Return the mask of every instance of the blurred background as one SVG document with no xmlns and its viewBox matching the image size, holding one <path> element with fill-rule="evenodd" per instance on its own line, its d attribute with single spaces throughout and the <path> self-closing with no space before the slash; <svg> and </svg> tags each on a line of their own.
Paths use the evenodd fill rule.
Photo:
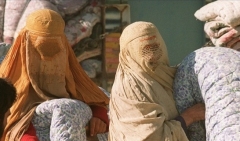
<svg viewBox="0 0 240 141">
<path fill-rule="evenodd" d="M 119 38 L 123 29 L 129 24 L 136 21 L 146 21 L 154 23 L 158 28 L 167 46 L 171 65 L 178 65 L 186 55 L 195 50 L 202 47 L 206 41 L 206 37 L 203 28 L 204 23 L 198 20 L 194 17 L 194 13 L 200 8 L 213 0 L 0 0 L 0 61 L 3 60 L 9 48 L 10 48 L 19 32 L 25 25 L 26 17 L 32 12 L 36 10 L 46 8 L 51 9 L 61 14 L 66 24 L 65 33 L 69 41 L 80 64 L 91 79 L 99 85 L 109 91 L 110 91 L 118 64 L 119 44 Z"/>
</svg>

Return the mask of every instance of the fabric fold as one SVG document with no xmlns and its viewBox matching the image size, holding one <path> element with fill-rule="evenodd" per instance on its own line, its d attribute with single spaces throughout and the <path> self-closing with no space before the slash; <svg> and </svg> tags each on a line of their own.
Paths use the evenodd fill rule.
<svg viewBox="0 0 240 141">
<path fill-rule="evenodd" d="M 174 120 L 178 115 L 172 94 L 172 90 L 173 76 L 174 78 L 176 68 L 169 66 L 167 50 L 165 43 L 157 29 L 153 24 L 146 22 L 139 21 L 132 24 L 125 28 L 120 38 L 120 52 L 119 63 L 111 93 L 110 104 L 110 114 L 109 141 L 166 141 L 164 140 L 173 141 L 188 141 L 184 131 L 179 121 Z"/>
<path fill-rule="evenodd" d="M 240 47 L 238 43 L 239 42 L 238 38 L 240 34 L 240 9 L 240 1 L 229 1 L 219 0 L 210 3 L 202 7 L 198 10 L 195 12 L 194 16 L 199 20 L 205 22 L 204 29 L 205 32 L 210 39 L 214 46 L 225 47 L 231 48 L 236 50 L 240 50 Z"/>
<path fill-rule="evenodd" d="M 109 99 L 87 75 L 79 64 L 67 39 L 64 33 L 65 24 L 61 16 L 55 11 L 47 9 L 41 9 L 30 14 L 27 19 L 26 26 L 21 31 L 7 54 L 0 67 L 0 77 L 6 77 L 13 83 L 17 90 L 17 100 L 11 108 L 11 114 L 8 118 L 8 123 L 5 129 L 3 141 L 19 141 L 24 132 L 26 131 L 31 120 L 36 106 L 44 101 L 57 98 L 73 98 L 84 102 L 89 105 L 94 105 L 101 106 L 107 109 Z"/>
</svg>

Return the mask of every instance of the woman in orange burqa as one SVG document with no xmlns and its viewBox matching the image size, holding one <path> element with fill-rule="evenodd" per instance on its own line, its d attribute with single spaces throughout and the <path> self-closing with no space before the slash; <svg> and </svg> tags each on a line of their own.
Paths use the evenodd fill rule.
<svg viewBox="0 0 240 141">
<path fill-rule="evenodd" d="M 17 100 L 11 108 L 10 110 L 11 114 L 7 117 L 7 124 L 4 130 L 2 141 L 13 141 L 26 140 L 31 138 L 33 131 L 29 131 L 28 129 L 34 130 L 32 122 L 32 119 L 39 104 L 53 100 L 51 99 L 68 100 L 74 99 L 78 102 L 84 102 L 93 114 L 89 119 L 90 123 L 90 128 L 91 134 L 103 133 L 107 131 L 108 127 L 107 106 L 109 102 L 109 98 L 105 95 L 85 73 L 78 63 L 74 54 L 64 34 L 64 29 L 65 25 L 63 19 L 58 13 L 51 10 L 43 9 L 34 12 L 29 15 L 26 22 L 26 26 L 22 30 L 14 42 L 6 57 L 0 67 L 0 77 L 8 78 L 14 85 L 17 91 Z M 84 127 L 79 127 L 77 128 L 86 128 Z M 37 140 L 36 137 L 32 139 Z"/>
</svg>

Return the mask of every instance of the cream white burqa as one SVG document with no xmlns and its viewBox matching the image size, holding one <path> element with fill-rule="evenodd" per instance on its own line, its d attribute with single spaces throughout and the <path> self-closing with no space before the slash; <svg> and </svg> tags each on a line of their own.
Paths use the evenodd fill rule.
<svg viewBox="0 0 240 141">
<path fill-rule="evenodd" d="M 131 24 L 124 29 L 120 38 L 120 51 L 119 64 L 115 79 L 111 93 L 110 106 L 110 118 L 109 141 L 188 141 L 184 131 L 181 126 L 180 122 L 173 120 L 178 115 L 172 93 L 172 84 L 176 68 L 170 67 L 166 46 L 157 28 L 153 24 L 148 22 L 139 21 Z"/>
</svg>

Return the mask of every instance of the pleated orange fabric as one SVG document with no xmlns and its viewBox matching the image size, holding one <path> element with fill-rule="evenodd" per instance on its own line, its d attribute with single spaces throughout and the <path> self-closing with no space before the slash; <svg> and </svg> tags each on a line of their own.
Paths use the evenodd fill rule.
<svg viewBox="0 0 240 141">
<path fill-rule="evenodd" d="M 19 141 L 21 137 L 27 129 L 31 120 L 35 109 L 38 104 L 44 101 L 57 98 L 71 98 L 80 100 L 90 105 L 96 105 L 105 107 L 109 104 L 109 99 L 87 75 L 79 64 L 64 34 L 64 30 L 65 24 L 61 16 L 57 12 L 46 9 L 42 9 L 34 12 L 29 15 L 26 22 L 26 26 L 22 30 L 16 39 L 0 67 L 0 77 L 6 77 L 13 83 L 17 90 L 17 100 L 11 108 L 11 114 L 7 120 L 8 122 L 4 132 L 4 136 L 0 141 Z"/>
</svg>

